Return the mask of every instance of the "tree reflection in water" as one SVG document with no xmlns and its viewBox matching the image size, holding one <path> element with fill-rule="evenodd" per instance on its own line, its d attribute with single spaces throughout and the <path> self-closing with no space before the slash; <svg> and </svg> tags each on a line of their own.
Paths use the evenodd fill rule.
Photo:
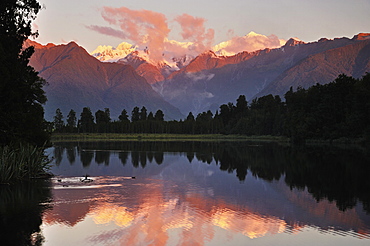
<svg viewBox="0 0 370 246">
<path fill-rule="evenodd" d="M 46 205 L 39 205 L 51 201 L 51 194 L 48 181 L 38 180 L 37 181 L 18 184 L 16 185 L 0 185 L 0 231 L 1 245 L 12 245 L 16 246 L 33 245 L 42 245 L 44 239 L 42 233 L 41 235 L 40 227 L 42 223 L 42 213 L 49 207 Z"/>
<path fill-rule="evenodd" d="M 83 167 L 89 167 L 95 155 L 95 163 L 109 165 L 110 154 L 117 152 L 121 162 L 125 166 L 130 155 L 133 168 L 145 168 L 148 162 L 152 163 L 153 161 L 159 165 L 163 163 L 165 152 L 184 154 L 191 163 L 194 158 L 205 163 L 209 164 L 213 161 L 219 166 L 220 170 L 234 173 L 241 182 L 245 180 L 248 174 L 269 181 L 279 180 L 283 177 L 285 182 L 291 189 L 295 188 L 301 190 L 307 189 L 310 194 L 318 201 L 325 199 L 335 202 L 338 208 L 343 211 L 354 207 L 359 200 L 363 205 L 364 210 L 370 213 L 370 197 L 368 192 L 370 188 L 370 180 L 367 175 L 370 171 L 370 154 L 365 150 L 357 148 L 349 148 L 343 149 L 331 146 L 284 146 L 274 143 L 227 142 L 137 142 L 95 142 L 61 143 L 56 146 L 57 159 L 59 164 L 65 147 L 69 156 L 73 153 L 79 154 Z M 68 156 L 68 160 L 75 159 Z"/>
</svg>

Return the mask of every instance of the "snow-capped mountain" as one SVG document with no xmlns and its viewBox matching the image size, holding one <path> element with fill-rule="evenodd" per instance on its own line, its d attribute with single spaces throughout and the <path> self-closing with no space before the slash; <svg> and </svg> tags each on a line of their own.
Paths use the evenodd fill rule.
<svg viewBox="0 0 370 246">
<path fill-rule="evenodd" d="M 192 43 L 190 42 L 179 42 L 172 40 L 166 40 L 165 45 L 166 50 L 162 53 L 162 60 L 155 60 L 151 59 L 150 54 L 150 49 L 147 47 L 142 47 L 124 42 L 115 47 L 103 45 L 99 46 L 93 51 L 90 54 L 99 60 L 103 62 L 115 62 L 122 61 L 120 62 L 128 61 L 132 60 L 132 57 L 135 57 L 135 59 L 140 58 L 145 61 L 154 65 L 162 64 L 166 64 L 174 69 L 178 69 L 188 64 L 197 54 L 192 54 L 195 52 L 185 52 L 186 50 L 190 50 Z"/>
<path fill-rule="evenodd" d="M 102 45 L 97 47 L 95 50 L 90 53 L 93 56 L 99 60 L 103 62 L 116 62 L 120 59 L 124 58 L 125 57 L 136 50 L 138 48 L 134 45 L 130 44 L 126 42 L 123 42 L 120 44 L 115 48 L 111 46 Z"/>
<path fill-rule="evenodd" d="M 181 42 L 166 39 L 164 42 L 164 49 L 161 60 L 153 60 L 150 56 L 150 49 L 147 47 L 142 47 L 124 42 L 120 44 L 115 48 L 111 46 L 99 46 L 92 52 L 90 54 L 99 60 L 105 62 L 117 62 L 133 66 L 135 68 L 144 63 L 148 63 L 156 67 L 160 70 L 163 77 L 165 78 L 174 71 L 178 70 L 188 65 L 193 59 L 202 54 L 195 51 L 195 44 L 191 42 Z M 281 39 L 274 35 L 267 36 L 253 32 L 251 32 L 242 37 L 234 37 L 209 49 L 214 52 L 215 56 L 233 56 L 244 51 L 251 52 L 268 48 L 278 48 L 285 44 L 286 41 Z M 153 79 L 149 79 L 149 81 L 153 81 Z M 206 49 L 204 52 L 208 52 Z"/>
<path fill-rule="evenodd" d="M 140 76 L 144 77 L 150 84 L 165 80 L 170 74 L 189 64 L 196 56 L 191 54 L 194 52 L 185 53 L 186 50 L 190 50 L 191 42 L 179 42 L 172 40 L 166 40 L 165 45 L 168 50 L 164 51 L 162 55 L 162 60 L 155 60 L 151 58 L 149 47 L 141 47 L 124 42 L 120 44 L 115 48 L 111 46 L 104 46 L 106 45 L 99 46 L 89 54 L 103 62 L 113 62 L 132 66 Z"/>
<path fill-rule="evenodd" d="M 291 38 L 282 46 L 275 48 L 266 48 L 251 52 L 245 50 L 231 56 L 223 56 L 221 52 L 236 52 L 237 42 L 231 41 L 218 46 L 216 51 L 209 50 L 196 55 L 192 49 L 192 43 L 167 42 L 164 48 L 171 47 L 164 51 L 161 60 L 153 60 L 149 48 L 123 43 L 114 48 L 110 46 L 100 46 L 92 53 L 95 59 L 75 43 L 55 46 L 51 44 L 44 46 L 36 43 L 28 44 L 35 46 L 36 51 L 31 60 L 31 64 L 50 84 L 45 88 L 48 96 L 47 112 L 51 116 L 57 107 L 67 110 L 80 108 L 87 105 L 94 109 L 108 107 L 117 113 L 123 107 L 129 110 L 134 106 L 145 105 L 149 110 L 163 109 L 167 115 L 174 119 L 181 115 L 187 115 L 190 111 L 195 114 L 211 109 L 213 113 L 222 104 L 235 101 L 239 95 L 245 95 L 248 101 L 269 94 L 284 96 L 291 86 L 294 90 L 299 86 L 306 88 L 317 83 L 323 84 L 331 82 L 341 73 L 358 78 L 370 71 L 370 34 L 360 33 L 351 39 L 346 37 L 332 39 L 322 38 L 316 42 L 306 43 L 296 38 Z M 250 32 L 248 40 L 267 40 L 259 35 Z M 273 37 L 269 39 L 277 43 L 282 41 Z"/>
<path fill-rule="evenodd" d="M 84 107 L 90 107 L 93 112 L 99 109 L 110 108 L 112 117 L 117 118 L 124 108 L 129 112 L 136 106 L 140 107 L 144 106 L 150 111 L 155 112 L 160 108 L 169 119 L 177 119 L 183 116 L 178 109 L 168 103 L 156 92 L 152 88 L 143 77 L 139 75 L 133 67 L 117 63 L 101 62 L 91 56 L 80 46 L 74 42 L 64 45 L 50 45 L 44 46 L 30 40 L 26 41 L 25 46 L 35 46 L 35 52 L 31 58 L 30 63 L 49 84 L 44 87 L 48 100 L 45 106 L 45 115 L 46 119 L 51 120 L 57 108 L 60 108 L 65 115 L 72 109 L 78 112 Z"/>
<path fill-rule="evenodd" d="M 243 51 L 252 52 L 259 50 L 262 50 L 266 48 L 277 48 L 283 46 L 287 40 L 281 39 L 274 35 L 267 36 L 260 34 L 258 34 L 253 31 L 242 37 L 237 36 L 227 41 L 219 43 L 211 49 L 218 55 L 226 56 L 230 56 L 234 55 Z"/>
<path fill-rule="evenodd" d="M 270 94 L 279 95 L 282 99 L 291 86 L 294 90 L 299 86 L 307 88 L 318 83 L 323 84 L 331 82 L 340 74 L 344 74 L 358 78 L 370 71 L 370 34 L 361 34 L 350 39 L 346 37 L 332 39 L 321 39 L 316 42 L 306 43 L 296 38 L 289 39 L 284 46 L 273 49 L 267 49 L 251 52 L 241 52 L 234 56 L 218 56 L 213 52 L 205 52 L 197 57 L 187 66 L 173 73 L 167 80 L 151 85 L 154 89 L 162 95 L 166 101 L 177 107 L 185 114 L 190 111 L 195 114 L 211 109 L 214 113 L 222 103 L 234 102 L 239 95 L 245 95 L 249 102 L 255 97 L 259 97 Z"/>
</svg>

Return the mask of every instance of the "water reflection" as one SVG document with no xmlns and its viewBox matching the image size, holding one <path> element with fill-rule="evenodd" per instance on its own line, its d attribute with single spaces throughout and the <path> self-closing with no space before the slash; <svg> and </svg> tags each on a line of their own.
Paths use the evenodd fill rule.
<svg viewBox="0 0 370 246">
<path fill-rule="evenodd" d="M 247 239 L 264 238 L 263 244 L 278 244 L 272 236 L 281 234 L 290 235 L 297 240 L 296 235 L 306 235 L 305 232 L 318 231 L 317 238 L 321 235 L 342 235 L 339 243 L 366 244 L 370 238 L 369 193 L 370 183 L 366 177 L 369 172 L 369 155 L 357 149 L 338 150 L 331 148 L 294 148 L 270 144 L 193 142 L 151 142 L 93 143 L 69 143 L 57 145 L 54 150 L 58 155 L 59 165 L 54 168 L 53 172 L 62 176 L 61 180 L 54 179 L 53 200 L 53 209 L 47 211 L 44 216 L 45 232 L 49 235 L 53 231 L 61 232 L 65 228 L 88 228 L 77 233 L 84 243 L 79 245 L 209 245 L 244 245 Z M 79 179 L 74 183 L 73 178 L 77 176 L 81 177 L 88 173 L 94 181 L 90 184 L 80 184 Z M 312 245 L 312 237 L 309 241 L 295 242 L 301 245 Z M 324 238 L 334 244 L 338 242 L 337 238 Z M 59 245 L 50 238 L 46 245 Z M 349 238 L 362 241 L 344 241 Z M 75 240 L 63 244 L 75 244 Z M 293 238 L 288 238 L 286 242 L 291 242 Z"/>
<path fill-rule="evenodd" d="M 123 183 L 121 178 L 107 180 L 102 178 L 95 181 L 103 186 L 99 189 L 90 189 L 81 196 L 81 191 L 77 189 L 54 189 L 55 200 L 53 204 L 53 210 L 48 211 L 43 220 L 50 226 L 57 224 L 61 224 L 71 227 L 75 226 L 88 218 L 97 225 L 108 227 L 85 238 L 87 245 L 95 244 L 104 245 L 112 244 L 117 245 L 202 245 L 216 238 L 218 227 L 230 233 L 239 233 L 252 239 L 271 234 L 275 234 L 290 231 L 299 230 L 299 225 L 290 225 L 285 221 L 275 216 L 263 215 L 245 207 L 241 207 L 218 198 L 195 191 L 187 192 L 172 183 L 161 182 L 155 183 L 141 180 L 140 185 L 135 181 L 124 182 L 124 188 L 119 186 L 109 186 L 111 190 L 107 193 L 103 183 Z M 173 187 L 165 193 L 162 192 L 169 187 Z M 173 233 L 177 234 L 174 240 L 171 236 Z"/>
<path fill-rule="evenodd" d="M 366 175 L 370 172 L 370 153 L 359 149 L 347 149 L 343 151 L 339 149 L 326 147 L 300 147 L 296 148 L 286 147 L 275 144 L 268 144 L 258 145 L 244 142 L 234 143 L 226 142 L 222 143 L 206 142 L 86 142 L 82 143 L 65 143 L 57 145 L 54 149 L 55 162 L 58 166 L 66 149 L 69 164 L 73 165 L 77 153 L 84 168 L 89 167 L 94 159 L 97 164 L 109 165 L 110 155 L 118 153 L 121 163 L 125 166 L 129 157 L 133 168 L 144 167 L 153 161 L 159 165 L 163 163 L 165 153 L 172 153 L 185 154 L 190 164 L 195 157 L 199 161 L 209 164 L 215 162 L 219 166 L 220 170 L 235 174 L 240 181 L 245 181 L 249 170 L 251 175 L 268 181 L 279 180 L 283 177 L 288 187 L 302 190 L 307 189 L 317 201 L 324 199 L 335 201 L 339 209 L 344 210 L 355 207 L 359 200 L 369 214 L 370 210 L 370 198 L 369 194 L 370 182 Z"/>
<path fill-rule="evenodd" d="M 1 245 L 13 245 L 17 246 L 30 245 L 42 245 L 44 238 L 41 232 L 40 228 L 42 221 L 42 214 L 49 206 L 39 204 L 49 203 L 51 197 L 51 193 L 45 181 L 34 181 L 36 182 L 23 183 L 16 185 L 8 186 L 10 185 L 0 185 L 0 231 Z"/>
</svg>

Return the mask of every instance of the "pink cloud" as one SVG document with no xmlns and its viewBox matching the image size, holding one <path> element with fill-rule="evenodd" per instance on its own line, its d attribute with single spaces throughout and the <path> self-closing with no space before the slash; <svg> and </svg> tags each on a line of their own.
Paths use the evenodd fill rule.
<svg viewBox="0 0 370 246">
<path fill-rule="evenodd" d="M 210 48 L 213 42 L 214 38 L 214 29 L 206 29 L 204 25 L 206 20 L 204 18 L 194 17 L 187 14 L 183 14 L 175 18 L 175 21 L 180 24 L 182 30 L 181 35 L 183 39 L 193 42 L 195 46 L 194 47 L 198 52 L 202 52 L 205 50 Z"/>
<path fill-rule="evenodd" d="M 123 32 L 119 30 L 114 29 L 110 27 L 106 27 L 94 25 L 90 25 L 85 27 L 89 29 L 105 35 L 106 35 L 123 39 L 127 38 L 127 35 Z"/>
<path fill-rule="evenodd" d="M 125 7 L 117 8 L 108 7 L 104 7 L 102 12 L 102 16 L 109 24 L 119 26 L 122 32 L 126 33 L 126 38 L 127 38 L 135 42 L 135 44 L 147 46 L 150 52 L 150 57 L 154 59 L 160 59 L 161 56 L 164 49 L 164 42 L 168 35 L 170 31 L 169 27 L 168 29 L 167 18 L 163 14 L 148 10 L 132 10 Z"/>
<path fill-rule="evenodd" d="M 168 24 L 168 19 L 164 14 L 148 10 L 133 10 L 126 7 L 115 8 L 111 7 L 103 7 L 101 11 L 102 17 L 110 26 L 99 26 L 95 25 L 85 26 L 89 29 L 105 35 L 119 38 L 123 40 L 130 40 L 142 50 L 146 48 L 149 52 L 149 58 L 154 61 L 171 61 L 173 57 L 177 58 L 186 54 L 194 57 L 208 49 L 212 49 L 220 54 L 227 55 L 231 55 L 243 51 L 252 51 L 267 48 L 273 48 L 281 46 L 281 41 L 274 35 L 266 36 L 258 34 L 252 32 L 243 37 L 235 36 L 232 28 L 226 32 L 232 39 L 222 43 L 212 48 L 215 33 L 213 28 L 205 28 L 206 19 L 189 15 L 185 13 L 174 18 L 173 21 L 179 24 L 181 29 L 180 34 L 184 42 L 169 41 L 168 37 L 171 31 Z"/>
<path fill-rule="evenodd" d="M 187 14 L 184 14 L 175 18 L 175 21 L 179 23 L 182 31 L 181 34 L 184 40 L 194 43 L 185 47 L 168 41 L 168 36 L 171 30 L 168 25 L 168 20 L 164 14 L 148 10 L 134 10 L 124 7 L 117 8 L 109 7 L 103 7 L 101 14 L 105 22 L 120 29 L 118 31 L 116 28 L 92 25 L 86 27 L 99 33 L 123 39 L 128 39 L 132 41 L 141 48 L 148 48 L 149 52 L 149 57 L 154 60 L 162 61 L 164 53 L 168 54 L 181 53 L 181 55 L 188 53 L 186 49 L 192 53 L 200 53 L 211 47 L 214 37 L 214 29 L 205 29 L 204 25 L 206 21 L 205 19 L 191 16 Z M 171 48 L 174 50 L 167 50 Z"/>
</svg>

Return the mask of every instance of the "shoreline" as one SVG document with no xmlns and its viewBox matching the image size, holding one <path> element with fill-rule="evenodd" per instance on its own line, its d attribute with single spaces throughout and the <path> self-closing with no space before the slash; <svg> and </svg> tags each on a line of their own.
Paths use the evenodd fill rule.
<svg viewBox="0 0 370 246">
<path fill-rule="evenodd" d="M 238 142 L 242 141 L 257 142 L 273 142 L 285 145 L 294 145 L 317 146 L 335 146 L 343 148 L 350 148 L 354 147 L 359 148 L 365 148 L 369 145 L 361 139 L 353 139 L 343 138 L 328 140 L 330 139 L 307 139 L 303 142 L 298 144 L 296 143 L 292 143 L 291 139 L 285 136 L 275 136 L 267 135 L 257 136 L 235 135 L 211 134 L 172 134 L 140 133 L 142 134 L 134 133 L 125 134 L 121 133 L 56 133 L 51 135 L 51 144 L 55 143 L 72 142 L 117 142 L 134 141 L 139 142 L 150 141 L 167 142 L 171 141 L 176 142 L 176 141 L 189 142 L 199 141 L 208 142 Z"/>
<path fill-rule="evenodd" d="M 260 141 L 273 142 L 282 142 L 289 143 L 290 139 L 286 137 L 280 136 L 255 136 L 233 135 L 211 134 L 150 134 L 143 133 L 141 134 L 128 134 L 106 133 L 57 133 L 51 135 L 51 142 L 63 142 L 86 141 L 255 141 L 262 142 Z"/>
</svg>

